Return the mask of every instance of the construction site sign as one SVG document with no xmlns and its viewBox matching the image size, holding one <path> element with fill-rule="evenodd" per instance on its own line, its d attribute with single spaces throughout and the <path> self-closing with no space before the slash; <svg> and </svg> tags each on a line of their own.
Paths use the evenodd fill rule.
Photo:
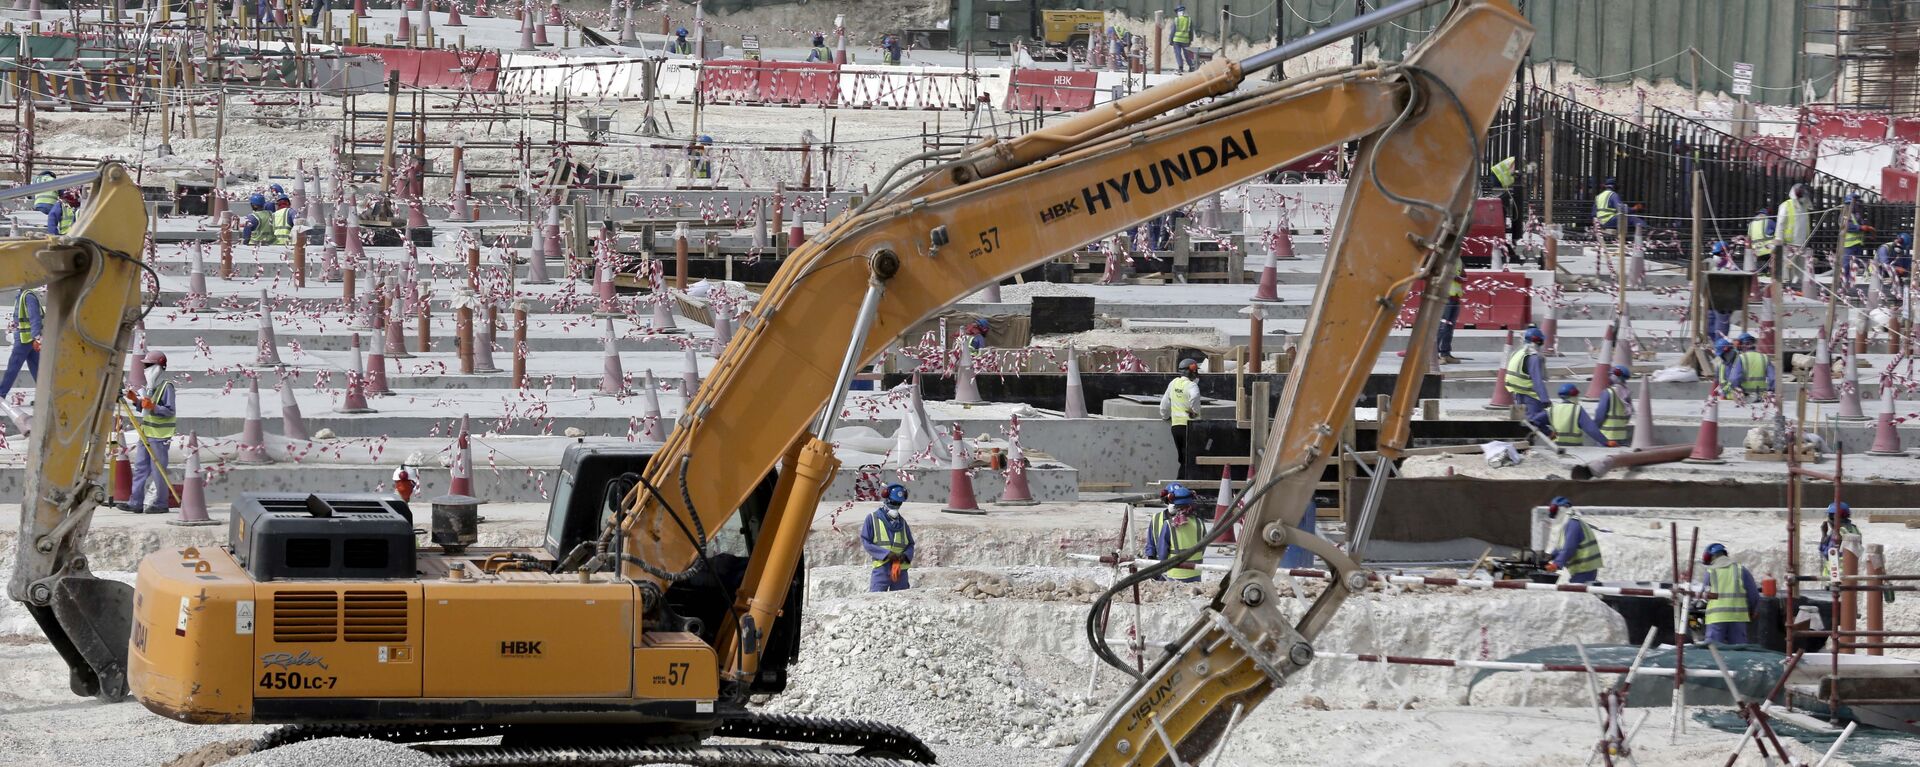
<svg viewBox="0 0 1920 767">
<path fill-rule="evenodd" d="M 1744 96 L 1752 94 L 1753 65 L 1745 62 L 1737 62 L 1733 64 L 1731 94 Z"/>
<path fill-rule="evenodd" d="M 757 35 L 743 35 L 741 38 L 741 47 L 743 51 L 743 57 L 748 60 L 760 60 L 761 54 L 759 41 Z"/>
</svg>

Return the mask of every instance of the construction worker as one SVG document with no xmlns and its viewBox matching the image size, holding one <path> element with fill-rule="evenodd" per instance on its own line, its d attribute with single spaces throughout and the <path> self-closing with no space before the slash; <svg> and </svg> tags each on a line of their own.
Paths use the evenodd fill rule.
<svg viewBox="0 0 1920 767">
<path fill-rule="evenodd" d="M 78 190 L 69 188 L 58 191 L 55 204 L 47 211 L 46 233 L 54 235 L 66 235 L 72 230 L 81 206 Z"/>
<path fill-rule="evenodd" d="M 1847 290 L 1851 290 L 1858 265 L 1863 265 L 1867 257 L 1865 245 L 1865 237 L 1872 232 L 1872 227 L 1864 224 L 1860 219 L 1857 193 L 1847 193 L 1844 198 L 1841 210 L 1841 244 L 1843 277 Z"/>
<path fill-rule="evenodd" d="M 1798 182 L 1791 188 L 1789 197 L 1780 204 L 1777 210 L 1775 230 L 1778 243 L 1788 249 L 1783 253 L 1782 267 L 1797 263 L 1804 273 L 1812 273 L 1811 258 L 1806 248 L 1812 234 L 1808 211 L 1810 207 L 1807 186 Z M 1784 269 L 1776 270 L 1776 275 L 1784 277 Z"/>
<path fill-rule="evenodd" d="M 1707 566 L 1698 587 L 1708 595 L 1705 608 L 1706 644 L 1731 645 L 1746 644 L 1748 625 L 1751 619 L 1751 605 L 1759 601 L 1759 589 L 1750 571 L 1745 567 L 1731 560 L 1727 548 L 1718 542 L 1707 545 L 1701 560 Z"/>
<path fill-rule="evenodd" d="M 1852 522 L 1850 506 L 1843 502 L 1834 502 L 1827 509 L 1827 519 L 1822 525 L 1821 541 L 1819 547 L 1822 563 L 1822 579 L 1832 578 L 1833 567 L 1846 535 L 1860 536 L 1861 530 Z"/>
<path fill-rule="evenodd" d="M 883 53 L 883 63 L 897 66 L 902 63 L 903 50 L 898 35 L 888 34 L 883 37 L 881 45 Z"/>
<path fill-rule="evenodd" d="M 46 190 L 35 194 L 33 201 L 34 210 L 43 214 L 48 213 L 53 207 L 59 203 L 59 196 L 57 190 Z M 57 176 L 51 171 L 42 170 L 36 177 L 36 184 L 54 180 Z"/>
<path fill-rule="evenodd" d="M 1170 381 L 1159 402 L 1160 417 L 1169 421 L 1181 472 L 1184 471 L 1187 422 L 1197 417 L 1200 398 L 1200 390 L 1197 382 L 1199 377 L 1199 360 L 1188 358 L 1180 361 L 1177 371 L 1179 375 Z"/>
<path fill-rule="evenodd" d="M 713 143 L 711 135 L 699 135 L 696 145 L 689 147 L 688 152 L 690 167 L 691 178 L 704 180 L 712 178 L 712 162 L 710 153 Z"/>
<path fill-rule="evenodd" d="M 1598 530 L 1575 511 L 1571 500 L 1564 496 L 1555 496 L 1548 504 L 1549 526 L 1554 525 L 1564 516 L 1565 522 L 1553 530 L 1552 558 L 1544 567 L 1549 572 L 1567 571 L 1569 583 L 1590 583 L 1596 580 L 1603 561 L 1597 538 Z"/>
<path fill-rule="evenodd" d="M 291 245 L 295 226 L 295 212 L 288 196 L 275 183 L 273 187 L 275 194 L 271 219 L 274 244 Z"/>
<path fill-rule="evenodd" d="M 869 514 L 862 526 L 861 535 L 862 546 L 871 558 L 870 592 L 902 591 L 910 588 L 908 572 L 916 552 L 916 544 L 909 525 L 901 514 L 901 508 L 908 499 L 908 491 L 902 484 L 894 483 L 886 486 L 882 493 L 882 505 Z"/>
<path fill-rule="evenodd" d="M 241 238 L 244 243 L 255 245 L 265 245 L 272 244 L 274 240 L 272 214 L 267 208 L 268 203 L 264 194 L 253 193 L 248 200 L 251 211 L 245 219 L 242 227 Z"/>
<path fill-rule="evenodd" d="M 38 360 L 40 355 L 42 310 L 39 289 L 21 289 L 16 296 L 15 308 L 16 326 L 11 339 L 11 351 L 4 375 L 0 375 L 0 398 L 4 398 L 11 390 L 22 365 L 26 365 L 37 385 L 38 379 Z"/>
<path fill-rule="evenodd" d="M 1754 218 L 1749 221 L 1747 236 L 1748 245 L 1755 255 L 1756 267 L 1762 270 L 1766 269 L 1777 245 L 1775 220 L 1766 208 L 1762 207 L 1755 214 Z"/>
<path fill-rule="evenodd" d="M 824 35 L 815 34 L 812 39 L 812 47 L 806 60 L 808 62 L 833 63 L 833 52 L 825 46 Z"/>
<path fill-rule="evenodd" d="M 687 38 L 688 31 L 684 26 L 676 29 L 674 40 L 669 42 L 667 52 L 679 54 L 690 55 L 694 52 L 692 44 Z"/>
<path fill-rule="evenodd" d="M 1725 338 L 1729 332 L 1733 312 L 1714 309 L 1709 300 L 1707 311 L 1707 327 L 1709 340 Z M 1710 255 L 1716 258 L 1717 266 L 1724 268 L 1728 266 L 1729 252 L 1724 241 L 1715 241 L 1710 248 Z"/>
<path fill-rule="evenodd" d="M 977 318 L 972 322 L 968 323 L 964 328 L 965 340 L 974 350 L 983 350 L 987 344 L 987 336 L 991 329 L 990 321 L 986 318 Z"/>
<path fill-rule="evenodd" d="M 1545 341 L 1544 333 L 1539 329 L 1530 327 L 1524 333 L 1525 344 L 1511 355 L 1505 366 L 1504 385 L 1516 403 L 1525 406 L 1527 420 L 1539 422 L 1545 409 L 1544 399 L 1548 391 L 1545 371 L 1543 350 Z"/>
<path fill-rule="evenodd" d="M 1880 271 L 1888 297 L 1899 295 L 1908 279 L 1912 257 L 1912 237 L 1910 233 L 1902 232 L 1893 239 L 1881 245 L 1876 249 L 1875 264 Z"/>
<path fill-rule="evenodd" d="M 1727 387 L 1745 397 L 1754 397 L 1775 391 L 1775 370 L 1771 359 L 1757 351 L 1757 339 L 1750 333 L 1742 333 L 1737 340 L 1738 352 L 1728 370 L 1726 380 Z"/>
<path fill-rule="evenodd" d="M 127 502 L 129 511 L 136 513 L 166 513 L 171 505 L 171 491 L 163 475 L 171 440 L 176 431 L 175 386 L 166 373 L 167 357 L 163 352 L 151 351 L 141 360 L 148 383 L 146 391 L 126 390 L 124 396 L 137 417 L 136 428 L 145 447 L 136 446 L 131 452 L 132 470 L 132 491 Z"/>
<path fill-rule="evenodd" d="M 1594 203 L 1594 226 L 1597 236 L 1604 231 L 1612 231 L 1618 226 L 1623 204 L 1616 190 L 1616 180 L 1609 176 L 1603 182 L 1601 191 L 1596 195 Z"/>
<path fill-rule="evenodd" d="M 1436 346 L 1441 364 L 1460 364 L 1462 361 L 1452 355 L 1454 334 L 1464 298 L 1464 282 L 1463 265 L 1456 261 L 1450 277 L 1446 303 L 1440 320 Z"/>
<path fill-rule="evenodd" d="M 1631 371 L 1623 366 L 1615 365 L 1610 368 L 1610 386 L 1601 394 L 1592 414 L 1592 420 L 1599 422 L 1599 431 L 1604 438 L 1600 443 L 1610 447 L 1617 447 L 1630 442 L 1633 400 L 1627 384 L 1631 377 Z"/>
<path fill-rule="evenodd" d="M 1180 72 L 1188 72 L 1195 68 L 1194 57 L 1190 48 L 1193 38 L 1192 18 L 1188 16 L 1185 5 L 1178 5 L 1175 9 L 1175 16 L 1170 37 L 1170 42 L 1173 49 L 1176 66 Z"/>
<path fill-rule="evenodd" d="M 1489 171 L 1498 186 L 1499 196 L 1508 219 L 1508 244 L 1517 243 L 1521 232 L 1520 207 L 1517 202 L 1512 188 L 1516 180 L 1516 159 L 1512 156 L 1508 156 L 1489 167 Z"/>
<path fill-rule="evenodd" d="M 1170 482 L 1163 489 L 1162 496 L 1168 504 L 1150 518 L 1144 554 L 1146 558 L 1166 561 L 1178 553 L 1197 547 L 1204 536 L 1205 530 L 1204 523 L 1193 514 L 1196 498 L 1192 490 L 1178 482 Z M 1204 551 L 1195 551 L 1187 556 L 1176 566 L 1164 573 L 1159 579 L 1186 582 L 1200 581 L 1200 573 L 1197 567 L 1204 558 Z"/>
<path fill-rule="evenodd" d="M 1730 397 L 1727 391 L 1733 388 L 1728 376 L 1732 364 L 1736 357 L 1736 351 L 1733 341 L 1724 337 L 1715 340 L 1713 345 L 1714 355 L 1713 382 L 1722 389 L 1722 397 Z"/>
<path fill-rule="evenodd" d="M 1582 446 L 1582 434 L 1597 444 L 1609 446 L 1617 446 L 1616 442 L 1609 441 L 1601 432 L 1593 419 L 1579 405 L 1579 387 L 1571 383 L 1561 384 L 1558 393 L 1559 399 L 1547 409 L 1545 416 L 1548 430 L 1556 445 L 1567 447 Z"/>
</svg>

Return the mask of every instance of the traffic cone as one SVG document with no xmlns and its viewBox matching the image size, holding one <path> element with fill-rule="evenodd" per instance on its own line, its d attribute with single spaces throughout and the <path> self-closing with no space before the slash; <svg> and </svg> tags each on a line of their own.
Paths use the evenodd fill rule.
<svg viewBox="0 0 1920 767">
<path fill-rule="evenodd" d="M 1759 327 L 1760 331 L 1757 346 L 1757 351 L 1764 355 L 1771 356 L 1775 353 L 1777 338 L 1777 332 L 1772 303 L 1768 298 L 1763 298 L 1758 304 Z M 1777 285 L 1771 289 L 1779 289 Z"/>
<path fill-rule="evenodd" d="M 1291 239 L 1291 228 L 1283 221 L 1281 226 L 1277 229 L 1272 239 L 1271 261 L 1284 260 L 1296 260 L 1297 257 Z"/>
<path fill-rule="evenodd" d="M 1255 293 L 1251 300 L 1257 302 L 1280 302 L 1277 293 L 1277 261 L 1283 258 L 1290 260 L 1294 258 L 1290 233 L 1282 228 L 1274 238 L 1272 251 L 1267 262 L 1263 267 Z"/>
<path fill-rule="evenodd" d="M 412 41 L 412 24 L 408 14 L 403 12 L 398 19 L 398 30 L 395 36 L 395 40 L 398 45 L 405 47 L 411 47 Z"/>
<path fill-rule="evenodd" d="M 376 339 L 383 338 L 384 324 L 382 320 L 385 297 L 384 287 L 376 275 L 369 273 L 366 282 L 366 291 L 363 298 L 358 301 L 357 327 L 369 330 Z"/>
<path fill-rule="evenodd" d="M 1074 346 L 1068 345 L 1067 356 L 1064 413 L 1068 418 L 1088 418 L 1085 400 L 1084 388 L 1077 358 L 1077 351 Z"/>
<path fill-rule="evenodd" d="M 1858 370 L 1853 349 L 1847 346 L 1843 358 L 1843 366 L 1844 370 L 1843 383 L 1840 389 L 1840 400 L 1838 405 L 1836 419 L 1844 421 L 1864 421 L 1869 419 L 1863 412 L 1860 400 Z"/>
<path fill-rule="evenodd" d="M 1545 337 L 1542 353 L 1549 357 L 1557 357 L 1562 356 L 1557 347 L 1558 307 L 1548 302 L 1545 308 L 1545 315 L 1541 322 L 1541 329 Z"/>
<path fill-rule="evenodd" d="M 1832 351 L 1828 329 L 1822 326 L 1817 333 L 1815 361 L 1811 373 L 1811 381 L 1808 390 L 1808 401 L 1818 403 L 1831 403 L 1839 401 L 1839 395 L 1835 388 L 1832 378 Z"/>
<path fill-rule="evenodd" d="M 310 439 L 291 381 L 283 381 L 280 388 L 282 406 L 283 436 L 290 440 L 306 441 Z"/>
<path fill-rule="evenodd" d="M 236 462 L 244 464 L 263 464 L 273 462 L 266 450 L 261 412 L 260 396 L 257 379 L 250 379 L 246 415 L 240 439 Z"/>
<path fill-rule="evenodd" d="M 130 452 L 121 446 L 119 440 L 115 438 L 112 442 L 112 451 L 113 458 L 111 484 L 111 500 L 118 505 L 128 503 L 132 493 L 132 474 Z"/>
<path fill-rule="evenodd" d="M 368 18 L 369 14 L 364 0 L 354 0 L 353 9 L 354 16 L 361 18 Z"/>
<path fill-rule="evenodd" d="M 672 304 L 674 299 L 670 293 L 662 286 L 657 288 L 654 295 L 649 298 L 652 305 L 652 313 L 649 325 L 654 332 L 669 333 L 681 332 L 675 323 Z"/>
<path fill-rule="evenodd" d="M 191 307 L 187 310 L 194 313 L 209 313 L 215 311 L 210 305 L 210 293 L 208 289 L 204 263 L 204 243 L 196 240 L 190 249 L 191 257 L 189 277 L 189 292 L 184 303 Z"/>
<path fill-rule="evenodd" d="M 474 490 L 472 476 L 472 460 L 468 416 L 463 414 L 456 440 L 453 458 L 450 467 L 450 478 L 449 495 L 478 498 Z"/>
<path fill-rule="evenodd" d="M 336 412 L 353 414 L 375 412 L 368 404 L 365 391 L 366 369 L 362 354 L 359 334 L 354 334 L 352 343 L 354 354 L 354 369 L 348 372 L 346 390 L 341 407 L 337 408 Z"/>
<path fill-rule="evenodd" d="M 493 15 L 487 3 L 487 0 L 476 0 L 474 8 L 469 15 L 478 18 L 492 18 Z M 458 0 L 453 0 L 454 4 L 457 4 Z"/>
<path fill-rule="evenodd" d="M 387 357 L 395 359 L 405 359 L 413 356 L 405 347 L 403 326 L 405 313 L 403 301 L 393 300 L 388 307 L 383 352 Z M 398 287 L 393 283 L 389 282 L 389 288 Z"/>
<path fill-rule="evenodd" d="M 1718 412 L 1720 402 L 1723 398 L 1719 385 L 1715 384 L 1711 389 L 1711 395 L 1706 404 L 1706 409 L 1702 419 L 1693 450 L 1685 460 L 1691 463 L 1722 463 L 1719 436 Z"/>
<path fill-rule="evenodd" d="M 1505 347 L 1501 357 L 1503 364 L 1495 370 L 1493 381 L 1493 390 L 1489 400 L 1483 407 L 1488 410 L 1503 411 L 1510 411 L 1514 404 L 1513 394 L 1507 388 L 1505 382 L 1505 361 L 1510 359 L 1515 352 L 1514 343 L 1514 333 L 1509 329 L 1507 336 Z"/>
<path fill-rule="evenodd" d="M 959 340 L 958 358 L 955 367 L 955 391 L 954 402 L 964 404 L 978 404 L 984 402 L 979 393 L 975 380 L 973 368 L 972 347 L 968 337 L 962 336 Z"/>
<path fill-rule="evenodd" d="M 283 365 L 277 350 L 277 345 L 267 291 L 263 288 L 259 293 L 257 305 L 260 317 L 256 343 L 257 353 L 254 365 L 258 367 L 278 367 Z"/>
<path fill-rule="evenodd" d="M 345 249 L 349 262 L 355 264 L 361 264 L 366 262 L 361 232 L 361 226 L 358 210 L 357 196 L 349 196 L 346 216 L 345 235 Z"/>
<path fill-rule="evenodd" d="M 497 332 L 497 315 L 489 310 L 483 303 L 479 310 L 485 317 L 488 331 L 484 334 L 476 333 L 472 344 L 474 364 L 473 369 L 476 374 L 487 374 L 500 372 L 493 359 L 493 340 Z"/>
<path fill-rule="evenodd" d="M 517 51 L 531 51 L 536 50 L 536 43 L 534 31 L 533 20 L 530 14 L 522 14 L 521 23 L 521 36 Z"/>
<path fill-rule="evenodd" d="M 645 425 L 641 436 L 644 441 L 653 442 L 664 442 L 666 434 L 663 412 L 658 395 L 658 386 L 649 368 L 644 373 L 643 380 L 645 405 L 644 414 Z"/>
<path fill-rule="evenodd" d="M 1631 369 L 1633 362 L 1634 341 L 1630 318 L 1624 315 L 1619 318 L 1619 328 L 1616 333 L 1611 362 L 1612 366 L 1621 367 Z"/>
<path fill-rule="evenodd" d="M 543 245 L 543 239 L 537 230 L 529 237 L 529 251 L 526 284 L 551 284 L 547 260 L 548 256 Z"/>
<path fill-rule="evenodd" d="M 552 0 L 549 5 L 545 24 L 550 25 L 561 25 L 565 23 L 562 17 L 560 8 L 558 4 L 557 0 Z"/>
<path fill-rule="evenodd" d="M 988 285 L 985 289 L 983 299 L 983 303 L 998 304 L 1003 303 L 1000 284 L 997 280 Z"/>
<path fill-rule="evenodd" d="M 1233 501 L 1231 467 L 1223 464 L 1221 481 L 1216 497 L 1216 506 L 1213 519 L 1216 527 L 1226 525 L 1225 521 Z M 1230 526 L 1215 542 L 1222 544 L 1232 544 L 1237 543 L 1237 530 Z"/>
<path fill-rule="evenodd" d="M 946 505 L 942 510 L 949 513 L 982 514 L 972 486 L 972 480 L 969 474 L 970 455 L 963 435 L 956 426 L 953 437 L 950 470 L 950 492 Z"/>
<path fill-rule="evenodd" d="M 394 394 L 388 384 L 385 355 L 375 347 L 368 352 L 367 365 L 367 373 L 364 379 L 365 385 L 365 394 L 372 396 L 390 396 Z"/>
<path fill-rule="evenodd" d="M 995 504 L 1002 506 L 1030 506 L 1037 505 L 1037 501 L 1033 499 L 1026 473 L 1024 454 L 1015 438 L 1009 442 L 1008 465 L 1003 493 Z M 1017 426 L 1017 415 L 1013 419 Z"/>
<path fill-rule="evenodd" d="M 717 357 L 730 342 L 733 334 L 730 307 L 716 307 L 713 316 L 713 328 L 712 353 Z"/>
<path fill-rule="evenodd" d="M 1868 453 L 1872 455 L 1895 456 L 1904 455 L 1897 429 L 1896 412 L 1896 387 L 1891 380 L 1883 378 L 1881 386 L 1881 408 L 1877 418 L 1874 440 Z"/>
<path fill-rule="evenodd" d="M 185 445 L 185 474 L 179 495 L 179 517 L 169 520 L 167 524 L 179 526 L 209 526 L 219 524 L 216 520 L 210 519 L 206 508 L 203 470 L 198 454 L 199 447 L 196 433 L 189 432 Z"/>
<path fill-rule="evenodd" d="M 612 318 L 603 318 L 603 376 L 598 390 L 600 394 L 619 397 L 625 396 L 629 393 L 624 384 L 624 375 L 617 347 L 617 341 Z"/>
<path fill-rule="evenodd" d="M 465 25 L 460 13 L 459 4 L 459 0 L 449 0 L 448 5 L 448 20 L 442 24 L 448 27 L 464 27 Z M 480 0 L 483 8 L 484 0 Z"/>
<path fill-rule="evenodd" d="M 1639 391 L 1635 399 L 1632 420 L 1633 433 L 1630 444 L 1633 450 L 1645 450 L 1657 446 L 1654 437 L 1654 425 L 1652 411 L 1651 376 L 1642 376 L 1639 380 Z"/>
<path fill-rule="evenodd" d="M 690 403 L 698 391 L 700 384 L 698 361 L 698 355 L 694 346 L 690 344 L 684 348 L 684 367 L 681 377 L 681 392 L 684 398 Z"/>
<path fill-rule="evenodd" d="M 1584 395 L 1586 400 L 1597 400 L 1606 390 L 1611 382 L 1614 351 L 1617 341 L 1617 324 L 1609 325 L 1605 331 L 1602 348 Z"/>
</svg>

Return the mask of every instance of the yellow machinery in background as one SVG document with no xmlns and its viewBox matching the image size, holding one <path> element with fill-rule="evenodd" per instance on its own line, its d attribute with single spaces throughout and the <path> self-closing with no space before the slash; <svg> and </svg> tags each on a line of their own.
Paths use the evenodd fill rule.
<svg viewBox="0 0 1920 767">
<path fill-rule="evenodd" d="M 1042 10 L 1041 40 L 1046 46 L 1071 51 L 1074 58 L 1084 60 L 1092 34 L 1105 26 L 1105 11 L 1076 9 L 1072 10 Z"/>
<path fill-rule="evenodd" d="M 556 496 L 590 500 L 555 504 L 541 545 L 486 549 L 415 542 L 412 511 L 396 498 L 295 493 L 250 498 L 232 513 L 227 547 L 158 550 L 141 562 L 128 625 L 75 611 L 91 597 L 106 610 L 119 591 L 87 577 L 77 544 L 96 500 L 105 419 L 135 311 L 139 213 L 112 224 L 84 212 L 75 237 L 5 245 L 12 284 L 53 280 L 54 330 L 82 332 L 59 338 L 33 432 L 43 475 L 33 480 L 11 595 L 30 604 L 51 636 L 69 636 L 78 693 L 111 695 L 119 667 L 97 647 L 121 640 L 127 687 L 148 709 L 186 722 L 291 722 L 267 743 L 347 733 L 407 741 L 501 735 L 501 746 L 434 746 L 454 764 L 544 764 L 586 745 L 610 763 L 668 759 L 692 764 L 821 765 L 932 761 L 933 753 L 905 732 L 875 723 L 762 715 L 746 706 L 751 695 L 781 691 L 797 647 L 804 545 L 819 498 L 838 468 L 831 442 L 852 376 L 906 330 L 963 296 L 1075 247 L 1230 188 L 1303 156 L 1355 141 L 1359 150 L 1291 377 L 1252 486 L 1218 529 L 1240 520 L 1248 532 L 1218 596 L 1174 647 L 1101 720 L 1071 758 L 1082 764 L 1197 763 L 1234 721 L 1312 660 L 1312 641 L 1346 597 L 1366 583 L 1355 557 L 1296 527 L 1411 286 L 1427 279 L 1392 411 L 1383 415 L 1381 454 L 1397 452 L 1428 358 L 1445 282 L 1467 227 L 1483 137 L 1533 31 L 1505 0 L 1462 0 L 1406 61 L 1325 71 L 1246 91 L 1248 74 L 1435 3 L 1402 0 L 1241 62 L 1215 60 L 1194 73 L 1016 137 L 916 155 L 890 170 L 866 200 L 790 254 L 658 451 L 626 458 L 623 471 L 563 471 Z M 1340 575 L 1297 624 L 1280 612 L 1272 573 L 1288 544 L 1313 550 Z M 713 745 L 716 736 L 842 747 L 849 754 Z M 111 165 L 97 194 L 115 212 L 125 204 Z"/>
</svg>

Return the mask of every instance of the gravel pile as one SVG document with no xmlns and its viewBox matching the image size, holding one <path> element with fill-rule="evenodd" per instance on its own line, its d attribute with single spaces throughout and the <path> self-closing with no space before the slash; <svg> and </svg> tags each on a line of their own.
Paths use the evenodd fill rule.
<svg viewBox="0 0 1920 767">
<path fill-rule="evenodd" d="M 289 745 L 236 758 L 224 763 L 225 767 L 441 767 L 441 761 L 406 746 L 378 740 L 350 738 L 323 738 Z"/>
</svg>

